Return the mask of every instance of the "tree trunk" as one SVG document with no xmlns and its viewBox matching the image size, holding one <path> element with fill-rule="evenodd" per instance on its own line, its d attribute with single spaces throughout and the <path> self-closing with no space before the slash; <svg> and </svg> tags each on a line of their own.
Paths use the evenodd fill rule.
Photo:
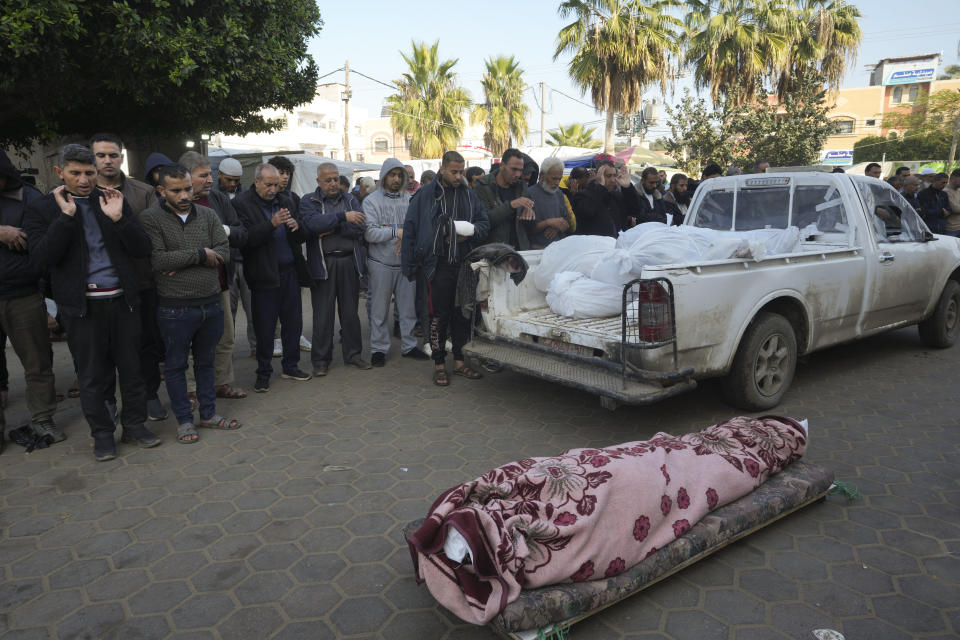
<svg viewBox="0 0 960 640">
<path fill-rule="evenodd" d="M 613 110 L 608 109 L 606 115 L 604 153 L 613 154 L 615 149 L 614 138 L 614 114 Z"/>
</svg>

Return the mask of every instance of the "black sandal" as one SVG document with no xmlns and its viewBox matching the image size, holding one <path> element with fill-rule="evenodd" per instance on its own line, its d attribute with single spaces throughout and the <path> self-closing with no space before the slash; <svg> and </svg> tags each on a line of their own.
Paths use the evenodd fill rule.
<svg viewBox="0 0 960 640">
<path fill-rule="evenodd" d="M 449 378 L 445 369 L 435 369 L 433 377 L 433 381 L 435 385 L 443 387 L 449 386 L 450 383 Z"/>
</svg>

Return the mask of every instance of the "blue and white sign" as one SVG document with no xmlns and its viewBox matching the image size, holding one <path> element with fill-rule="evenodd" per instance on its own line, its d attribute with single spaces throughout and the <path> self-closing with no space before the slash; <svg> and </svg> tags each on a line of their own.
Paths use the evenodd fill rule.
<svg viewBox="0 0 960 640">
<path fill-rule="evenodd" d="M 822 164 L 834 166 L 844 166 L 853 164 L 853 150 L 827 150 L 823 154 Z"/>
<path fill-rule="evenodd" d="M 882 85 L 896 85 L 911 84 L 934 81 L 938 64 L 937 57 L 898 63 L 884 63 Z"/>
</svg>

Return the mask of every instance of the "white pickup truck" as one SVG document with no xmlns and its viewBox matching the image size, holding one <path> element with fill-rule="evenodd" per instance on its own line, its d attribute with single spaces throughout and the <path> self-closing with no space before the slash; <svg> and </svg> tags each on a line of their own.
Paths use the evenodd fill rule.
<svg viewBox="0 0 960 640">
<path fill-rule="evenodd" d="M 624 286 L 622 315 L 605 318 L 575 319 L 554 314 L 529 275 L 517 286 L 503 270 L 480 264 L 478 292 L 482 321 L 465 353 L 485 362 L 595 393 L 609 409 L 621 404 L 646 404 L 690 390 L 700 378 L 722 377 L 725 396 L 732 405 L 749 410 L 763 410 L 777 405 L 792 382 L 799 355 L 906 325 L 917 324 L 922 344 L 937 348 L 951 347 L 957 336 L 960 317 L 960 240 L 931 234 L 904 198 L 884 181 L 860 176 L 806 172 L 718 178 L 703 183 L 696 191 L 684 224 L 730 232 L 796 226 L 802 231 L 799 251 L 755 259 L 734 258 L 689 264 L 643 265 L 641 277 Z M 542 251 L 523 252 L 531 271 L 537 269 Z"/>
</svg>

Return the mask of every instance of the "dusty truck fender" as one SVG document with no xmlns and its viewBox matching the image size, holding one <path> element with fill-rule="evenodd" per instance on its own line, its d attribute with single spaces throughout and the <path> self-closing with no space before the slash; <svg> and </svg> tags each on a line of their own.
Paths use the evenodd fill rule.
<svg viewBox="0 0 960 640">
<path fill-rule="evenodd" d="M 943 290 L 949 280 L 954 280 L 960 283 L 960 263 L 957 263 L 937 284 L 933 289 L 933 293 L 925 311 L 922 319 L 926 320 L 932 315 L 936 308 Z"/>
<path fill-rule="evenodd" d="M 761 311 L 770 311 L 784 316 L 793 325 L 796 332 L 798 355 L 806 352 L 810 340 L 811 314 L 808 303 L 797 290 L 778 290 L 765 296 L 757 302 L 746 316 L 748 320 L 738 330 L 733 348 L 727 355 L 723 369 L 718 375 L 725 375 L 729 372 L 744 335 L 747 330 Z"/>
</svg>

